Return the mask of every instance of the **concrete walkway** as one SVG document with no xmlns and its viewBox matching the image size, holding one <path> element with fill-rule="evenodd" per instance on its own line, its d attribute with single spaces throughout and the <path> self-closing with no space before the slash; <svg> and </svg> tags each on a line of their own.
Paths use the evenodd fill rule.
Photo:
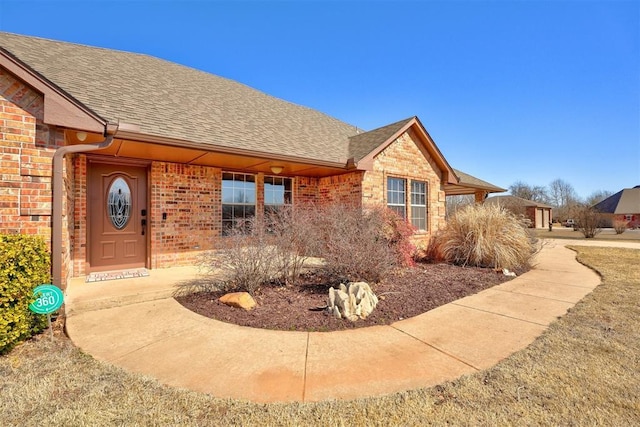
<svg viewBox="0 0 640 427">
<path fill-rule="evenodd" d="M 66 325 L 69 336 L 82 350 L 96 358 L 132 371 L 151 376 L 168 385 L 208 393 L 218 397 L 264 402 L 312 401 L 366 397 L 431 386 L 490 367 L 511 354 L 527 346 L 553 322 L 600 283 L 599 275 L 575 261 L 575 253 L 564 246 L 569 244 L 607 246 L 608 242 L 549 240 L 537 257 L 535 269 L 513 280 L 438 308 L 416 317 L 389 325 L 328 333 L 285 332 L 248 328 L 224 323 L 204 317 L 187 310 L 170 297 L 176 282 L 197 279 L 196 269 L 186 267 L 152 271 L 149 277 L 97 283 L 76 280 L 68 288 Z M 639 243 L 629 243 L 627 247 L 640 248 Z"/>
</svg>

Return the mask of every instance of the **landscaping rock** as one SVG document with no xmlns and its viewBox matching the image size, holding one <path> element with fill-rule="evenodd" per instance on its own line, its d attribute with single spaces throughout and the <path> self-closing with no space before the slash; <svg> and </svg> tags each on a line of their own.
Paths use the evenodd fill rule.
<svg viewBox="0 0 640 427">
<path fill-rule="evenodd" d="M 366 319 L 371 313 L 378 303 L 378 298 L 373 292 L 368 284 L 364 282 L 354 282 L 347 285 L 341 284 L 338 289 L 330 288 L 328 301 L 327 312 L 337 318 L 345 318 L 351 321 L 355 321 L 359 319 Z"/>
<path fill-rule="evenodd" d="M 246 310 L 250 310 L 256 306 L 256 302 L 250 294 L 246 292 L 235 292 L 226 294 L 219 298 L 219 301 L 225 304 L 233 307 L 242 308 Z"/>
<path fill-rule="evenodd" d="M 511 277 L 516 277 L 516 273 L 509 270 L 505 268 L 503 268 L 502 271 L 503 275 Z"/>
</svg>

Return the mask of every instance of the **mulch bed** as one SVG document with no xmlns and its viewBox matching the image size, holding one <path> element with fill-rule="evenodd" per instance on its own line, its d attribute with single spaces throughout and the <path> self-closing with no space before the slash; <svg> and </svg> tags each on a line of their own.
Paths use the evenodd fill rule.
<svg viewBox="0 0 640 427">
<path fill-rule="evenodd" d="M 249 311 L 227 306 L 217 300 L 226 292 L 203 292 L 177 297 L 177 301 L 187 308 L 199 314 L 225 322 L 250 327 L 279 330 L 298 331 L 331 331 L 390 324 L 397 321 L 415 316 L 440 306 L 512 279 L 499 272 L 489 269 L 470 267 L 460 267 L 447 264 L 420 264 L 415 267 L 394 270 L 383 282 L 370 285 L 380 301 L 370 316 L 366 319 L 353 322 L 334 318 L 318 308 L 327 305 L 329 287 L 338 285 L 317 273 L 308 273 L 294 286 L 262 286 L 254 296 L 258 306 Z"/>
</svg>

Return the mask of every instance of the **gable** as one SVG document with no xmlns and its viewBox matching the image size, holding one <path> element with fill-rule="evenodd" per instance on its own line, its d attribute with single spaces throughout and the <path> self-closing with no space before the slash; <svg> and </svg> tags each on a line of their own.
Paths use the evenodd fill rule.
<svg viewBox="0 0 640 427">
<path fill-rule="evenodd" d="M 382 172 L 388 175 L 406 176 L 416 178 L 424 176 L 437 177 L 438 184 L 442 179 L 443 173 L 439 166 L 430 155 L 415 133 L 410 129 L 403 133 L 374 157 L 372 170 Z"/>
<path fill-rule="evenodd" d="M 42 114 L 40 118 L 44 123 L 64 127 L 80 129 L 94 132 L 103 133 L 105 129 L 105 121 L 82 105 L 74 100 L 50 82 L 30 69 L 24 64 L 0 48 L 0 79 L 6 84 L 15 79 L 26 85 L 34 92 L 43 98 Z M 3 91 L 12 89 L 9 87 L 3 87 Z"/>
<path fill-rule="evenodd" d="M 368 145 L 369 152 L 360 159 L 353 159 L 358 169 L 365 170 L 372 170 L 376 157 L 397 141 L 404 133 L 410 133 L 411 138 L 420 150 L 414 154 L 434 163 L 439 172 L 441 179 L 444 183 L 458 183 L 457 178 L 453 170 L 444 157 L 426 130 L 416 116 L 405 121 L 398 122 L 391 125 L 368 132 L 369 136 Z M 366 135 L 359 135 L 350 139 L 350 144 L 361 143 L 365 139 Z M 358 147 L 360 152 L 365 152 L 362 148 Z"/>
</svg>

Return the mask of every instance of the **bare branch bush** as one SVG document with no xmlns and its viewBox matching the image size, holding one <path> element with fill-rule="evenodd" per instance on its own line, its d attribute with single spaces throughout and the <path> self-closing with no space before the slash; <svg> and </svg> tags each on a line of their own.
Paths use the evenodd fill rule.
<svg viewBox="0 0 640 427">
<path fill-rule="evenodd" d="M 276 279 L 285 285 L 294 284 L 302 272 L 305 263 L 313 251 L 315 235 L 313 231 L 313 206 L 304 206 L 294 209 L 288 206 L 275 209 L 265 214 L 264 225 L 274 247 L 274 266 L 277 273 Z"/>
<path fill-rule="evenodd" d="M 628 225 L 628 221 L 618 219 L 613 221 L 613 227 L 616 234 L 620 234 L 624 233 L 627 229 Z"/>
<path fill-rule="evenodd" d="M 269 282 L 290 285 L 295 283 L 302 273 L 306 261 L 312 256 L 321 257 L 325 271 L 339 280 L 379 282 L 394 266 L 412 265 L 415 248 L 409 239 L 414 230 L 407 222 L 385 208 L 375 208 L 364 210 L 360 207 L 336 204 L 318 206 L 280 207 L 267 212 L 262 220 L 250 219 L 231 230 L 230 235 L 217 239 L 216 249 L 205 253 L 199 263 L 214 285 L 223 290 L 243 290 L 253 294 L 262 285 Z M 185 286 L 183 291 L 187 292 L 192 286 Z"/>
<path fill-rule="evenodd" d="M 576 222 L 578 230 L 583 234 L 585 238 L 593 238 L 602 231 L 601 227 L 602 221 L 602 214 L 596 209 L 587 205 L 577 205 L 572 210 L 572 215 Z"/>
<path fill-rule="evenodd" d="M 446 217 L 447 219 L 453 215 L 457 210 L 462 208 L 465 206 L 470 205 L 475 203 L 475 195 L 454 195 L 452 196 L 446 196 L 445 201 L 446 206 L 445 207 Z"/>
<path fill-rule="evenodd" d="M 389 217 L 384 208 L 373 208 L 365 210 L 359 207 L 335 204 L 330 204 L 316 209 L 315 231 L 316 243 L 316 253 L 321 255 L 325 262 L 325 269 L 331 274 L 345 280 L 355 281 L 362 280 L 369 282 L 379 282 L 394 267 L 402 264 L 402 255 L 396 250 L 404 245 L 392 239 L 400 237 L 389 222 Z"/>
<path fill-rule="evenodd" d="M 229 283 L 220 277 L 209 275 L 210 276 L 195 279 L 182 281 L 176 284 L 172 295 L 174 298 L 200 293 L 210 293 L 222 290 L 225 291 L 228 289 Z"/>
<path fill-rule="evenodd" d="M 242 222 L 232 229 L 229 235 L 216 241 L 216 249 L 203 254 L 201 261 L 201 267 L 215 280 L 222 281 L 225 289 L 234 289 L 246 291 L 252 294 L 264 283 L 272 279 L 275 275 L 275 269 L 276 249 L 273 244 L 271 236 L 267 233 L 263 223 L 254 218 Z"/>
</svg>

